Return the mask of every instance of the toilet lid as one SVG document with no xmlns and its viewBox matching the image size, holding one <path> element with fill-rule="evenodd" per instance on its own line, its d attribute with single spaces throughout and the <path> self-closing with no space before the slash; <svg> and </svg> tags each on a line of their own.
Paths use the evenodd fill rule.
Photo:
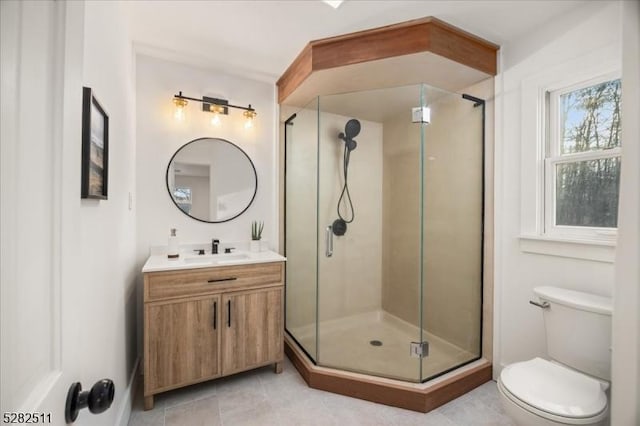
<svg viewBox="0 0 640 426">
<path fill-rule="evenodd" d="M 526 403 L 540 410 L 559 416 L 573 418 L 593 417 L 605 410 L 607 403 L 607 398 L 598 381 L 585 375 L 540 358 L 535 358 L 528 361 L 511 364 L 504 368 L 500 376 L 503 386 L 514 396 Z"/>
</svg>

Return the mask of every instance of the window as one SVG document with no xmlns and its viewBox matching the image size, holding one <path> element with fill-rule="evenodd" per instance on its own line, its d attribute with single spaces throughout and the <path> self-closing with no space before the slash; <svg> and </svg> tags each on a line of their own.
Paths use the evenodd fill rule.
<svg viewBox="0 0 640 426">
<path fill-rule="evenodd" d="M 608 78 L 591 81 L 548 93 L 548 112 L 547 141 L 544 169 L 545 206 L 544 219 L 545 235 L 607 240 L 615 237 L 617 226 L 618 192 L 620 172 L 621 134 L 620 100 L 621 94 L 621 80 Z"/>
<path fill-rule="evenodd" d="M 191 214 L 190 213 L 192 206 L 192 193 L 191 188 L 185 187 L 176 187 L 174 190 L 174 198 L 178 207 L 187 214 Z"/>
</svg>

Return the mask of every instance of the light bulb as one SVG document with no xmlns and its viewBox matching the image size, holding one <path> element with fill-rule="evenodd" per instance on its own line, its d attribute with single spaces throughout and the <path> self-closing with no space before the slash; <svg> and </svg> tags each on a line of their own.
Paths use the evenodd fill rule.
<svg viewBox="0 0 640 426">
<path fill-rule="evenodd" d="M 215 112 L 214 112 L 211 120 L 211 124 L 214 126 L 219 127 L 221 124 L 220 116 L 219 113 Z"/>
<path fill-rule="evenodd" d="M 257 113 L 253 110 L 245 110 L 243 114 L 245 118 L 245 123 L 244 125 L 245 129 L 249 129 L 253 127 L 253 119 L 256 117 Z"/>
<path fill-rule="evenodd" d="M 179 121 L 183 121 L 185 116 L 185 112 L 184 109 L 188 102 L 187 100 L 179 98 L 174 98 L 173 101 L 175 106 L 174 117 L 175 119 Z"/>
</svg>

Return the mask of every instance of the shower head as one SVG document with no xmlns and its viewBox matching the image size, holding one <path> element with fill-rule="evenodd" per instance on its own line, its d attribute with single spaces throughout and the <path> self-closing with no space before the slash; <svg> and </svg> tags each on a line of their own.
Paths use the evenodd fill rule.
<svg viewBox="0 0 640 426">
<path fill-rule="evenodd" d="M 360 122 L 356 119 L 351 119 L 346 123 L 345 128 L 346 139 L 350 139 L 357 136 L 360 132 L 361 128 Z"/>
<path fill-rule="evenodd" d="M 346 143 L 346 148 L 350 151 L 354 150 L 357 146 L 357 142 L 353 138 L 357 136 L 360 132 L 361 128 L 360 122 L 356 119 L 350 119 L 345 126 L 345 132 L 340 132 L 338 137 Z"/>
</svg>

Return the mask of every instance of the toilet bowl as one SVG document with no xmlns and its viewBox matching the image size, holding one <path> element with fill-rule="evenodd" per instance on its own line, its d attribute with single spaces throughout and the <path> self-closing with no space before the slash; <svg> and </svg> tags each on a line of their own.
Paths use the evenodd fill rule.
<svg viewBox="0 0 640 426">
<path fill-rule="evenodd" d="M 542 310 L 544 322 L 548 357 L 554 361 L 537 358 L 508 365 L 501 372 L 498 384 L 501 399 L 507 413 L 520 425 L 608 425 L 607 392 L 611 378 L 611 329 L 612 299 L 608 297 L 550 286 L 535 287 L 533 293 L 540 299 L 529 303 Z"/>
<path fill-rule="evenodd" d="M 506 412 L 517 424 L 527 426 L 578 425 L 608 425 L 608 408 L 606 391 L 609 384 L 559 364 L 539 358 L 509 365 L 503 369 L 498 381 L 498 387 L 502 404 Z"/>
</svg>

